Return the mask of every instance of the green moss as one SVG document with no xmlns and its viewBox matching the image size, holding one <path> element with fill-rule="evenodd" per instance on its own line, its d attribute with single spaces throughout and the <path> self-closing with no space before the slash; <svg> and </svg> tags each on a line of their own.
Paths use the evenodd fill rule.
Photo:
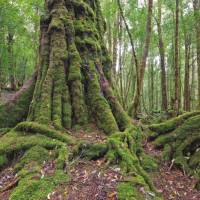
<svg viewBox="0 0 200 200">
<path fill-rule="evenodd" d="M 88 67 L 86 76 L 88 87 L 87 89 L 88 93 L 88 101 L 90 106 L 92 110 L 92 114 L 93 116 L 96 120 L 98 127 L 105 131 L 108 134 L 118 131 L 118 127 L 114 117 L 112 113 L 109 105 L 105 98 L 101 95 L 101 90 L 99 85 L 98 78 L 96 72 L 95 65 L 93 61 L 92 61 L 88 63 Z"/>
<path fill-rule="evenodd" d="M 11 128 L 0 128 L 0 138 L 2 136 L 11 130 Z"/>
<path fill-rule="evenodd" d="M 155 189 L 148 175 L 142 167 L 142 166 L 137 155 L 141 155 L 142 150 L 140 144 L 141 146 L 141 135 L 139 131 L 134 127 L 130 127 L 130 128 L 126 130 L 123 132 L 116 133 L 110 136 L 107 141 L 108 145 L 108 151 L 106 155 L 107 160 L 112 164 L 118 164 L 124 173 L 129 174 L 134 174 L 134 176 L 138 178 L 139 176 L 145 183 L 146 187 L 150 188 L 151 191 L 154 191 Z"/>
<path fill-rule="evenodd" d="M 141 163 L 141 165 L 145 171 L 149 172 L 153 172 L 157 170 L 158 169 L 158 165 L 156 159 L 151 156 L 148 155 L 144 153 L 142 153 L 139 158 Z"/>
<path fill-rule="evenodd" d="M 19 123 L 15 128 L 16 131 L 23 131 L 27 133 L 37 133 L 42 134 L 48 137 L 59 140 L 60 141 L 68 143 L 74 143 L 73 139 L 68 135 L 66 133 L 62 133 L 57 131 L 53 129 L 50 129 L 48 126 L 39 124 L 35 122 L 21 122 L 23 123 Z"/>
<path fill-rule="evenodd" d="M 199 133 L 200 131 L 200 116 L 198 111 L 193 113 L 187 113 L 178 117 L 161 124 L 162 129 L 158 129 L 159 125 L 156 125 L 159 134 L 155 135 L 155 139 L 153 143 L 158 147 L 164 147 L 163 154 L 163 158 L 166 160 L 173 160 L 173 163 L 179 167 L 185 172 L 190 175 L 194 175 L 200 178 L 199 170 L 199 158 L 200 154 L 198 150 L 200 139 Z M 158 135 L 163 133 L 164 128 L 167 124 L 167 132 L 163 135 Z"/>
<path fill-rule="evenodd" d="M 162 134 L 170 132 L 174 130 L 179 126 L 185 122 L 185 120 L 186 120 L 192 117 L 200 114 L 199 110 L 198 112 L 196 112 L 186 113 L 177 117 L 167 121 L 160 124 L 154 124 L 150 126 L 149 125 L 150 130 L 151 130 L 160 134 Z"/>
<path fill-rule="evenodd" d="M 66 164 L 67 164 L 68 158 L 68 150 L 66 146 L 61 146 L 58 150 L 58 156 L 56 160 L 56 165 L 57 169 L 62 170 L 63 170 Z"/>
<path fill-rule="evenodd" d="M 88 16 L 88 18 L 94 18 L 94 12 L 92 8 L 88 5 L 88 3 L 83 2 L 85 1 L 79 0 L 74 0 L 73 3 L 74 8 L 76 13 L 81 16 L 84 15 Z"/>
<path fill-rule="evenodd" d="M 31 163 L 29 162 L 36 162 L 40 165 L 41 165 L 45 162 L 43 161 L 48 161 L 50 158 L 48 150 L 47 150 L 44 148 L 39 146 L 35 146 L 31 148 L 27 151 L 25 153 L 18 163 L 15 166 L 15 170 L 18 171 L 20 170 L 27 165 Z"/>
<path fill-rule="evenodd" d="M 6 155 L 4 154 L 2 155 L 0 155 L 0 168 L 6 164 L 7 164 L 8 160 Z"/>
<path fill-rule="evenodd" d="M 8 133 L 1 137 L 0 150 L 0 155 L 6 155 L 4 156 L 0 156 L 0 160 L 7 155 L 19 155 L 24 152 L 24 154 L 14 168 L 17 174 L 18 174 L 19 182 L 17 186 L 13 191 L 10 197 L 11 200 L 28 200 L 26 199 L 37 200 L 47 198 L 47 195 L 51 192 L 60 184 L 68 181 L 68 177 L 63 171 L 65 164 L 68 159 L 68 150 L 66 146 L 63 142 L 69 142 L 68 138 L 56 131 L 51 129 L 46 128 L 46 126 L 35 123 L 28 122 L 24 122 Z M 43 168 L 44 161 L 48 161 L 50 160 L 55 160 L 56 169 L 54 174 L 50 175 L 48 174 L 43 177 L 40 172 Z M 3 165 L 6 161 L 2 161 Z"/>
<path fill-rule="evenodd" d="M 143 178 L 138 176 L 130 179 L 125 182 L 120 183 L 117 188 L 118 196 L 119 200 L 144 200 L 148 199 L 157 200 L 162 200 L 162 198 L 155 193 L 149 190 L 149 188 L 147 187 L 145 182 Z"/>
<path fill-rule="evenodd" d="M 58 169 L 54 175 L 50 176 L 46 176 L 43 178 L 35 178 L 31 175 L 24 177 L 26 178 L 21 179 L 19 183 L 17 188 L 13 191 L 10 197 L 10 200 L 28 200 L 26 199 L 33 200 L 41 200 L 46 199 L 49 193 L 53 192 L 53 191 L 59 184 L 66 183 L 68 180 L 68 176 L 63 173 L 63 171 L 59 171 Z"/>
<path fill-rule="evenodd" d="M 154 142 L 152 143 L 157 147 L 162 147 L 169 143 L 174 141 L 176 139 L 176 135 L 173 131 L 172 133 L 166 135 L 162 135 L 156 138 Z"/>
<path fill-rule="evenodd" d="M 90 159 L 88 160 L 93 160 L 103 157 L 106 153 L 108 149 L 106 144 L 100 144 L 102 143 L 97 144 L 93 144 L 89 143 L 82 141 L 84 142 L 82 142 L 78 145 L 76 150 L 75 151 L 73 155 L 76 156 L 77 154 L 83 158 Z"/>
<path fill-rule="evenodd" d="M 27 118 L 29 106 L 32 99 L 34 89 L 35 85 L 35 79 L 30 86 L 26 90 L 22 92 L 18 98 L 14 101 L 6 104 L 4 105 L 0 105 L 0 128 L 4 128 L 6 127 L 11 128 L 15 126 L 18 122 L 22 121 Z"/>
<path fill-rule="evenodd" d="M 119 200 L 136 200 L 138 199 L 143 200 L 145 199 L 144 196 L 143 196 L 139 193 L 140 192 L 136 190 L 138 189 L 134 187 L 132 183 L 123 183 L 119 184 L 117 190 L 118 192 L 118 196 Z"/>
<path fill-rule="evenodd" d="M 51 23 L 50 23 L 48 32 L 55 30 L 59 30 L 57 31 L 62 30 L 64 29 L 63 23 L 61 19 L 57 18 L 54 17 L 51 21 Z"/>
<path fill-rule="evenodd" d="M 199 168 L 200 166 L 200 152 L 197 148 L 197 151 L 191 156 L 189 161 L 189 165 L 192 169 Z"/>
</svg>

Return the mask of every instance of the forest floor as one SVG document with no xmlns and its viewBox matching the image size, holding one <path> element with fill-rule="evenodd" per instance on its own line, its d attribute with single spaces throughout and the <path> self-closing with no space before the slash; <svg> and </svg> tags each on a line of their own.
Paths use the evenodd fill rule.
<svg viewBox="0 0 200 200">
<path fill-rule="evenodd" d="M 61 185 L 57 188 L 52 193 L 48 195 L 47 199 L 50 200 L 117 200 L 117 184 L 124 179 L 120 172 L 120 168 L 116 166 L 112 167 L 107 165 L 105 159 L 99 159 L 95 161 L 89 161 L 78 158 L 70 163 L 67 169 L 70 177 L 70 182 L 66 185 Z M 195 190 L 194 187 L 197 180 L 184 174 L 181 170 L 172 165 L 172 163 L 167 162 L 159 163 L 159 167 L 158 171 L 150 174 L 156 187 L 158 192 L 163 194 L 165 200 L 200 200 L 200 191 Z M 12 167 L 3 170 L 0 174 L 0 200 L 8 200 L 12 189 L 16 186 L 17 182 L 17 176 L 13 172 Z M 82 131 L 70 134 L 72 134 L 79 139 L 83 139 L 92 142 L 104 142 L 105 137 L 102 133 L 94 132 L 87 134 Z M 144 146 L 145 152 L 155 157 L 160 161 L 162 155 L 161 151 L 154 148 L 154 146 L 150 143 L 146 143 Z M 55 169 L 55 164 L 53 160 L 44 164 L 43 170 L 44 176 L 49 176 L 53 173 Z"/>
</svg>

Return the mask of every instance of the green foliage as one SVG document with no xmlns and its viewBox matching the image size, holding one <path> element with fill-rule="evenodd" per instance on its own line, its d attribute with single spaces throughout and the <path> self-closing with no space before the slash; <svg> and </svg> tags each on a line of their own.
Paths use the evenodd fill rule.
<svg viewBox="0 0 200 200">
<path fill-rule="evenodd" d="M 40 0 L 32 1 L 34 0 L 18 0 L 14 3 L 11 1 L 1 0 L 0 15 L 0 61 L 0 70 L 2 74 L 0 76 L 1 87 L 6 87 L 9 83 L 8 79 L 11 72 L 9 68 L 11 60 L 15 63 L 15 67 L 16 68 L 12 69 L 16 79 L 19 84 L 21 84 L 32 74 L 36 64 L 37 64 L 37 54 L 39 35 L 39 16 L 42 12 L 43 2 Z M 14 36 L 13 45 L 12 43 L 13 58 L 10 58 L 8 52 L 8 44 L 7 37 L 10 32 Z"/>
</svg>

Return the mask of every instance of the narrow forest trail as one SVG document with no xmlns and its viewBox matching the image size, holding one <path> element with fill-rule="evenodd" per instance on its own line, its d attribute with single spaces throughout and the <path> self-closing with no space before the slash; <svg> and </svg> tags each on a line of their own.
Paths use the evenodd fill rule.
<svg viewBox="0 0 200 200">
<path fill-rule="evenodd" d="M 147 142 L 144 147 L 146 153 L 152 156 L 157 158 L 158 161 L 160 161 L 159 166 L 159 168 L 157 172 L 151 174 L 154 184 L 158 191 L 159 192 L 163 194 L 164 200 L 200 200 L 200 191 L 199 191 L 194 188 L 197 182 L 197 181 L 194 177 L 190 177 L 185 174 L 184 172 L 169 162 L 162 162 L 162 152 L 159 150 L 154 148 L 153 144 L 149 142 Z"/>
</svg>

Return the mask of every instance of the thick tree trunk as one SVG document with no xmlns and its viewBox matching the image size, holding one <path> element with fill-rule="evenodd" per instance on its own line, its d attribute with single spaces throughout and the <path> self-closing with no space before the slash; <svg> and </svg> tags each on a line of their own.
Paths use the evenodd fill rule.
<svg viewBox="0 0 200 200">
<path fill-rule="evenodd" d="M 162 10 L 161 5 L 162 7 L 161 1 L 159 0 L 158 5 L 158 15 L 157 26 L 158 30 L 159 46 L 160 59 L 161 75 L 161 84 L 162 102 L 162 109 L 163 111 L 167 111 L 168 107 L 167 88 L 166 72 L 165 65 L 165 49 L 162 34 L 162 27 L 161 29 L 162 21 Z"/>
<path fill-rule="evenodd" d="M 110 107 L 114 110 L 119 108 L 112 108 L 110 101 L 106 99 L 99 84 L 102 80 L 98 78 L 99 76 L 97 69 L 97 65 L 102 67 L 105 78 L 110 79 L 110 61 L 103 41 L 103 37 L 102 33 L 105 32 L 105 25 L 99 7 L 98 1 L 95 1 L 90 5 L 92 9 L 85 9 L 89 5 L 85 3 L 73 4 L 75 3 L 65 3 L 62 1 L 55 2 L 47 1 L 46 6 L 47 13 L 49 13 L 51 18 L 43 19 L 41 24 L 41 28 L 40 65 L 36 87 L 33 100 L 31 105 L 28 120 L 47 124 L 51 124 L 58 128 L 70 128 L 78 125 L 81 126 L 91 121 L 95 120 L 99 128 L 103 129 L 105 132 L 110 133 L 117 131 L 119 126 L 125 127 L 115 117 Z M 126 118 L 125 112 L 123 112 L 124 118 Z M 97 23 L 93 22 L 97 18 Z M 72 6 L 74 9 L 70 10 Z M 70 19 L 72 16 L 73 20 Z"/>
</svg>

